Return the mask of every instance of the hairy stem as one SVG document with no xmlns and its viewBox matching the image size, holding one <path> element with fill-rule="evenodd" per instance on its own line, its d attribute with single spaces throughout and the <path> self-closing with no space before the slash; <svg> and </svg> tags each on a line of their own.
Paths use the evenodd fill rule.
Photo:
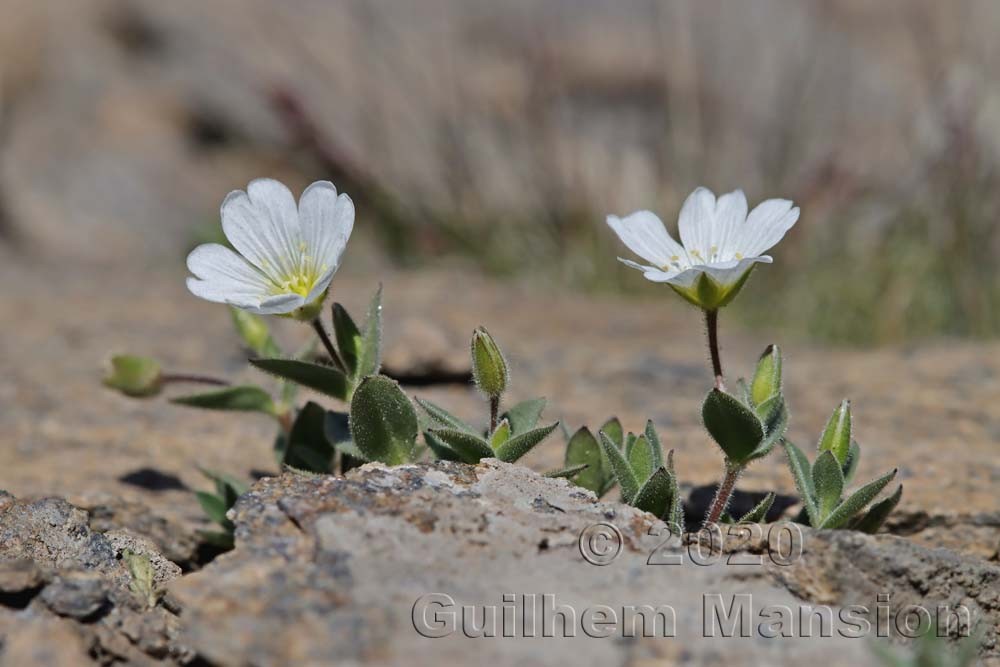
<svg viewBox="0 0 1000 667">
<path fill-rule="evenodd" d="M 715 386 L 718 390 L 725 391 L 724 377 L 722 367 L 718 339 L 718 310 L 704 310 L 707 332 L 708 342 L 715 382 Z"/>
<path fill-rule="evenodd" d="M 490 435 L 496 430 L 498 420 L 499 404 L 499 397 L 490 397 Z"/>
<path fill-rule="evenodd" d="M 203 375 L 191 374 L 162 374 L 160 380 L 163 384 L 175 382 L 206 384 L 220 386 L 227 386 L 231 383 L 226 380 Z"/>
<path fill-rule="evenodd" d="M 729 503 L 737 481 L 743 471 L 743 467 L 730 465 L 727 461 L 725 475 L 718 489 L 710 509 L 705 520 L 704 527 L 718 522 Z"/>
<path fill-rule="evenodd" d="M 312 321 L 312 325 L 335 366 L 341 371 L 347 374 L 346 367 L 333 343 L 325 329 L 320 319 L 317 318 Z"/>
</svg>

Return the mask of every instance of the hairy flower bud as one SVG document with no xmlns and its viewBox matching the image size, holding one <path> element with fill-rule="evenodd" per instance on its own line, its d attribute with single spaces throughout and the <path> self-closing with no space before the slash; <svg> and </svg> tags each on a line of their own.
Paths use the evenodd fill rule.
<svg viewBox="0 0 1000 667">
<path fill-rule="evenodd" d="M 128 396 L 137 397 L 146 397 L 158 394 L 162 386 L 162 369 L 158 362 L 150 358 L 131 355 L 115 355 L 110 359 L 108 371 L 103 380 L 104 384 L 109 387 L 115 389 Z"/>
<path fill-rule="evenodd" d="M 760 405 L 773 396 L 781 392 L 782 386 L 782 360 L 780 350 L 777 345 L 769 345 L 759 359 L 751 385 L 750 392 L 754 405 Z"/>
<path fill-rule="evenodd" d="M 499 399 L 506 389 L 509 376 L 507 363 L 500 349 L 490 334 L 483 327 L 479 327 L 474 332 L 471 343 L 471 351 L 473 375 L 476 384 L 482 392 L 492 399 Z"/>
</svg>

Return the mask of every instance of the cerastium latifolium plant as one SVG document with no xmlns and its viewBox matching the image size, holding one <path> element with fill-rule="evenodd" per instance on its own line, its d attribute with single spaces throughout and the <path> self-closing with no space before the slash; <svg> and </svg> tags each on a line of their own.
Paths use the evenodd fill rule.
<svg viewBox="0 0 1000 667">
<path fill-rule="evenodd" d="M 479 327 L 474 331 L 470 346 L 473 375 L 476 386 L 487 400 L 489 420 L 487 430 L 479 429 L 455 416 L 443 408 L 425 399 L 417 398 L 417 402 L 426 414 L 429 422 L 423 433 L 425 442 L 439 459 L 475 463 L 485 458 L 497 458 L 506 462 L 514 462 L 530 451 L 558 427 L 559 422 L 537 427 L 546 403 L 544 398 L 531 399 L 518 403 L 502 414 L 500 410 L 502 398 L 508 387 L 510 374 L 507 361 L 499 346 L 485 328 Z M 572 474 L 573 470 L 561 470 L 552 474 L 559 475 Z"/>
<path fill-rule="evenodd" d="M 608 216 L 607 222 L 623 243 L 649 265 L 619 258 L 624 264 L 641 271 L 649 281 L 667 284 L 686 301 L 703 310 L 714 385 L 703 402 L 702 417 L 705 428 L 724 454 L 723 478 L 705 518 L 705 525 L 732 520 L 725 511 L 741 473 L 752 463 L 766 457 L 784 437 L 789 416 L 782 388 L 782 356 L 777 346 L 769 346 L 759 360 L 751 384 L 740 382 L 736 394 L 727 392 L 718 336 L 718 312 L 736 297 L 757 264 L 773 262 L 765 252 L 778 243 L 799 218 L 799 210 L 789 200 L 769 199 L 749 212 L 744 192 L 737 190 L 717 198 L 711 191 L 699 187 L 687 198 L 679 214 L 678 228 L 682 243 L 674 241 L 656 214 L 642 210 L 626 217 Z M 859 514 L 891 480 L 894 473 L 880 478 L 842 500 L 843 486 L 857 460 L 857 447 L 850 444 L 849 415 L 847 444 L 825 445 L 813 467 L 791 443 L 784 443 L 810 523 L 816 527 L 876 530 L 898 501 L 901 489 L 859 518 Z M 774 500 L 770 494 L 741 521 L 763 520 Z M 605 452 L 614 451 L 605 444 Z"/>
</svg>

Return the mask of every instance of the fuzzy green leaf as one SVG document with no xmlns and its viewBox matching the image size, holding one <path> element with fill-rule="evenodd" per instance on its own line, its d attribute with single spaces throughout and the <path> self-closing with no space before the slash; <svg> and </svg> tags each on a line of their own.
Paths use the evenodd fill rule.
<svg viewBox="0 0 1000 667">
<path fill-rule="evenodd" d="M 207 478 L 213 482 L 216 490 L 216 495 L 222 499 L 227 509 L 234 505 L 239 496 L 247 492 L 249 488 L 247 484 L 241 480 L 228 474 L 214 471 L 199 467 L 199 471 Z"/>
<path fill-rule="evenodd" d="M 825 451 L 818 456 L 813 466 L 812 472 L 813 484 L 815 489 L 820 518 L 825 519 L 839 505 L 843 491 L 844 481 L 841 466 L 831 451 Z"/>
<path fill-rule="evenodd" d="M 630 457 L 633 448 L 638 439 L 637 435 L 629 431 L 625 436 L 624 441 L 622 448 L 623 453 L 626 459 Z"/>
<path fill-rule="evenodd" d="M 584 471 L 588 468 L 588 464 L 579 464 L 544 473 L 544 477 L 555 478 L 570 478 Z"/>
<path fill-rule="evenodd" d="M 898 470 L 894 470 L 868 483 L 853 493 L 830 514 L 825 519 L 819 527 L 830 529 L 840 528 L 844 526 L 870 503 L 895 477 Z"/>
<path fill-rule="evenodd" d="M 872 505 L 871 507 L 863 517 L 851 526 L 855 530 L 871 534 L 876 534 L 885 521 L 898 504 L 901 498 L 903 489 L 902 485 L 899 485 L 894 493 L 890 496 Z"/>
<path fill-rule="evenodd" d="M 440 460 L 464 462 L 463 458 L 456 452 L 439 438 L 428 430 L 423 432 L 425 442 L 431 450 L 436 458 Z"/>
<path fill-rule="evenodd" d="M 382 328 L 382 288 L 381 283 L 370 301 L 357 363 L 356 378 L 362 378 L 377 374 L 381 366 Z"/>
<path fill-rule="evenodd" d="M 334 449 L 327 436 L 328 413 L 323 407 L 314 402 L 308 402 L 297 414 L 288 437 L 281 463 L 299 470 L 324 474 L 332 472 Z"/>
<path fill-rule="evenodd" d="M 388 465 L 396 465 L 411 461 L 415 450 L 418 427 L 416 413 L 411 403 L 396 381 L 380 375 L 372 375 L 363 379 L 355 391 L 350 405 L 350 427 L 353 441 L 369 461 L 379 461 Z"/>
<path fill-rule="evenodd" d="M 644 432 L 645 437 L 651 447 L 652 459 L 652 464 L 654 469 L 664 465 L 662 444 L 659 437 L 652 420 L 647 420 Z"/>
<path fill-rule="evenodd" d="M 511 430 L 509 422 L 504 418 L 497 426 L 490 438 L 490 446 L 494 451 L 511 437 Z"/>
<path fill-rule="evenodd" d="M 432 420 L 441 426 L 451 429 L 461 430 L 470 433 L 476 433 L 476 429 L 439 406 L 425 399 L 418 397 L 414 399 Z"/>
<path fill-rule="evenodd" d="M 596 494 L 600 494 L 610 475 L 605 473 L 600 444 L 587 427 L 581 427 L 570 439 L 567 445 L 564 463 L 567 467 L 582 464 L 588 467 L 573 479 L 577 485 L 590 490 Z"/>
<path fill-rule="evenodd" d="M 768 399 L 758 406 L 756 411 L 763 423 L 765 436 L 750 458 L 754 460 L 762 458 L 768 454 L 784 435 L 787 429 L 789 416 L 783 396 L 779 394 Z"/>
<path fill-rule="evenodd" d="M 274 376 L 291 381 L 308 388 L 346 402 L 350 393 L 351 381 L 338 369 L 330 366 L 292 359 L 251 359 L 250 364 Z"/>
<path fill-rule="evenodd" d="M 813 483 L 811 465 L 804 453 L 798 447 L 788 440 L 783 441 L 793 479 L 809 518 L 810 525 L 817 526 L 819 521 L 816 493 Z"/>
<path fill-rule="evenodd" d="M 612 417 L 605 422 L 598 430 L 605 433 L 614 444 L 620 449 L 622 449 L 624 442 L 624 431 L 622 425 L 617 417 Z"/>
<path fill-rule="evenodd" d="M 344 307 L 339 303 L 334 303 L 332 309 L 332 321 L 338 350 L 342 359 L 351 378 L 357 380 L 361 379 L 357 376 L 358 364 L 363 345 L 363 339 L 359 329 Z"/>
<path fill-rule="evenodd" d="M 605 453 L 620 487 L 623 502 L 630 503 L 638 491 L 639 483 L 623 453 L 606 434 L 600 431 L 599 436 L 602 449 Z"/>
<path fill-rule="evenodd" d="M 638 482 L 641 484 L 647 480 L 656 468 L 654 465 L 654 457 L 651 445 L 644 435 L 640 435 L 636 440 L 628 455 L 628 462 Z"/>
<path fill-rule="evenodd" d="M 213 494 L 202 491 L 196 491 L 195 493 L 198 501 L 205 513 L 213 522 L 224 525 L 228 523 L 226 516 L 228 509 L 223 499 Z"/>
<path fill-rule="evenodd" d="M 771 508 L 775 499 L 775 493 L 770 492 L 753 508 L 749 512 L 739 519 L 736 523 L 760 523 L 764 521 L 768 512 Z"/>
<path fill-rule="evenodd" d="M 860 446 L 857 442 L 852 440 L 848 452 L 847 457 L 842 467 L 846 484 L 852 481 L 856 472 L 861 456 Z"/>
<path fill-rule="evenodd" d="M 275 410 L 274 404 L 270 394 L 259 387 L 251 385 L 243 385 L 202 393 L 171 398 L 169 402 L 181 405 L 198 408 L 231 411 L 245 411 L 258 412 L 273 415 Z"/>
<path fill-rule="evenodd" d="M 496 457 L 501 460 L 510 463 L 519 459 L 548 436 L 553 431 L 557 428 L 559 423 L 557 422 L 547 426 L 538 428 L 515 435 L 500 445 L 496 450 Z"/>
<path fill-rule="evenodd" d="M 847 459 L 852 435 L 852 422 L 849 400 L 844 400 L 831 416 L 820 439 L 818 446 L 818 451 L 832 451 L 840 465 L 844 465 Z"/>
<path fill-rule="evenodd" d="M 517 404 L 505 412 L 501 417 L 507 419 L 511 426 L 512 432 L 515 436 L 534 429 L 537 425 L 546 404 L 546 398 L 527 399 Z"/>
<path fill-rule="evenodd" d="M 781 393 L 782 385 L 782 359 L 780 349 L 775 345 L 770 345 L 765 349 L 758 362 L 750 388 L 750 395 L 753 405 L 760 405 L 772 397 Z"/>
<path fill-rule="evenodd" d="M 658 467 L 649 477 L 638 491 L 632 505 L 641 510 L 649 512 L 658 518 L 664 518 L 672 508 L 673 502 L 672 494 L 676 486 L 671 474 L 665 467 Z"/>
<path fill-rule="evenodd" d="M 666 519 L 672 530 L 676 530 L 678 535 L 684 531 L 685 527 L 685 518 L 679 485 L 674 467 L 674 450 L 669 450 L 666 457 L 666 462 L 665 466 L 669 473 L 673 487 L 671 492 L 672 494 L 672 502 Z"/>
<path fill-rule="evenodd" d="M 741 465 L 750 460 L 764 436 L 763 425 L 754 413 L 732 396 L 717 389 L 712 389 L 707 395 L 703 405 L 702 413 L 704 424 L 712 437 L 722 449 L 728 459 L 734 464 Z"/>
<path fill-rule="evenodd" d="M 461 430 L 447 429 L 432 429 L 427 432 L 438 439 L 459 456 L 461 460 L 467 463 L 476 463 L 485 458 L 499 457 L 491 448 L 488 441 L 478 435 Z M 429 441 L 428 445 L 434 448 L 434 444 Z"/>
</svg>

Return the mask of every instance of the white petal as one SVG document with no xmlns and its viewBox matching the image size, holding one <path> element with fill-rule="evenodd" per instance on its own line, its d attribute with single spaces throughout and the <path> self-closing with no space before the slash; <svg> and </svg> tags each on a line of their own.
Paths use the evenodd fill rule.
<svg viewBox="0 0 1000 667">
<path fill-rule="evenodd" d="M 240 253 L 278 284 L 298 266 L 300 236 L 294 199 L 289 191 L 278 182 L 268 179 L 257 179 L 248 186 L 248 191 L 253 191 L 253 196 L 244 191 L 232 191 L 224 200 L 221 207 L 223 229 L 228 239 Z"/>
<path fill-rule="evenodd" d="M 673 272 L 650 271 L 643 274 L 647 279 L 654 282 L 672 284 L 684 288 L 691 287 L 702 271 L 694 268 L 690 268 L 683 271 Z"/>
<path fill-rule="evenodd" d="M 738 281 L 751 266 L 756 263 L 772 263 L 772 257 L 766 256 L 749 257 L 741 259 L 715 263 L 708 265 L 696 267 L 706 273 L 722 285 L 730 285 Z"/>
<path fill-rule="evenodd" d="M 718 260 L 731 260 L 735 252 L 740 251 L 736 244 L 739 239 L 746 221 L 748 208 L 746 198 L 742 190 L 736 190 L 718 198 L 715 209 L 714 223 L 711 228 L 711 236 L 708 259 L 713 256 Z"/>
<path fill-rule="evenodd" d="M 263 294 L 267 292 L 270 285 L 264 276 L 244 259 L 228 248 L 220 244 L 204 244 L 197 247 L 187 256 L 187 268 L 198 278 L 211 283 L 228 285 L 235 291 Z"/>
<path fill-rule="evenodd" d="M 251 291 L 242 283 L 222 281 L 209 281 L 188 277 L 185 281 L 190 292 L 200 298 L 217 303 L 226 303 L 242 307 L 249 305 L 257 305 L 266 297 L 266 293 Z"/>
<path fill-rule="evenodd" d="M 747 256 L 756 256 L 762 254 L 779 242 L 787 231 L 795 224 L 799 216 L 799 208 L 792 208 L 793 204 L 790 200 L 772 199 L 763 202 L 750 212 L 742 231 L 738 250 Z"/>
<path fill-rule="evenodd" d="M 328 181 L 319 181 L 310 185 L 301 196 L 298 209 L 303 241 L 306 243 L 307 252 L 321 271 L 336 269 L 353 229 L 355 210 L 352 200 L 345 194 L 338 195 L 335 186 Z"/>
<path fill-rule="evenodd" d="M 686 257 L 683 248 L 670 236 L 662 222 L 656 215 L 648 211 L 638 211 L 623 219 L 616 216 L 607 216 L 607 223 L 615 232 L 623 243 L 631 250 L 644 259 L 658 266 L 666 266 L 677 257 Z"/>
<path fill-rule="evenodd" d="M 306 303 L 302 296 L 295 294 L 283 294 L 270 297 L 259 304 L 260 305 L 250 307 L 240 306 L 252 313 L 264 315 L 279 314 L 286 314 L 291 312 L 302 306 Z"/>
<path fill-rule="evenodd" d="M 697 252 L 706 260 L 711 246 L 715 223 L 715 214 L 716 202 L 715 195 L 707 188 L 699 187 L 688 196 L 683 205 L 679 215 L 678 227 L 680 236 L 684 246 L 688 253 Z"/>
</svg>

